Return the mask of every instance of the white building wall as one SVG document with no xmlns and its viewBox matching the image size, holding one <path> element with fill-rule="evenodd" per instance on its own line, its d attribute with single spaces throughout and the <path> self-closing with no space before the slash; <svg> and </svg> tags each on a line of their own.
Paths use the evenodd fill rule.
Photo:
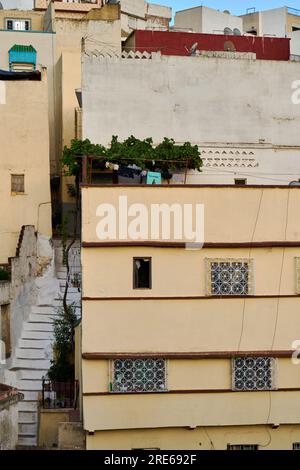
<svg viewBox="0 0 300 470">
<path fill-rule="evenodd" d="M 188 141 L 199 145 L 205 163 L 204 172 L 200 175 L 190 177 L 190 183 L 224 183 L 233 182 L 235 176 L 245 175 L 249 183 L 272 184 L 286 184 L 300 177 L 299 159 L 300 155 L 300 106 L 292 103 L 292 81 L 299 79 L 299 64 L 291 62 L 264 61 L 210 58 L 160 56 L 155 55 L 153 59 L 111 59 L 83 56 L 83 138 L 89 138 L 92 142 L 107 145 L 113 135 L 118 135 L 121 140 L 131 135 L 141 138 L 152 137 L 156 144 L 166 137 L 174 138 L 177 143 Z"/>
<path fill-rule="evenodd" d="M 261 34 L 264 36 L 268 36 L 285 37 L 287 32 L 286 30 L 287 14 L 287 7 L 282 7 L 284 8 L 280 8 L 261 12 Z"/>
<path fill-rule="evenodd" d="M 197 7 L 181 11 L 176 13 L 174 23 L 175 29 L 189 30 L 190 29 L 196 33 L 223 34 L 225 27 L 232 29 L 238 28 L 242 33 L 243 27 L 243 22 L 242 18 L 225 13 L 206 7 Z"/>
<path fill-rule="evenodd" d="M 10 9 L 29 10 L 33 10 L 34 6 L 34 0 L 0 0 L 0 2 L 2 5 L 4 9 Z"/>
<path fill-rule="evenodd" d="M 291 39 L 290 45 L 291 47 L 291 55 L 299 55 L 300 57 L 300 31 L 297 31 L 290 33 L 289 36 Z"/>
</svg>

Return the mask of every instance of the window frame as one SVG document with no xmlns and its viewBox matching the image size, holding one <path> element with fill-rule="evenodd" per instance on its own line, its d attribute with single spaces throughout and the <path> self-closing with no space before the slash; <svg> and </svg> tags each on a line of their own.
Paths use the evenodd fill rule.
<svg viewBox="0 0 300 470">
<path fill-rule="evenodd" d="M 268 392 L 273 391 L 277 389 L 277 362 L 276 358 L 272 357 L 260 356 L 252 356 L 242 356 L 241 357 L 237 356 L 232 357 L 231 364 L 231 387 L 233 392 Z M 259 389 L 260 388 L 250 389 L 245 388 L 241 389 L 237 389 L 235 385 L 235 372 L 236 370 L 235 361 L 242 358 L 243 359 L 252 359 L 256 360 L 261 359 L 266 359 L 264 358 L 270 359 L 271 379 L 271 388 Z"/>
<path fill-rule="evenodd" d="M 14 195 L 25 195 L 25 173 L 11 173 L 11 194 Z M 23 177 L 23 191 L 15 191 L 13 188 L 13 178 L 15 177 Z"/>
<path fill-rule="evenodd" d="M 31 19 L 29 18 L 20 18 L 16 17 L 16 18 L 11 17 L 7 17 L 6 19 L 5 17 L 5 29 L 9 31 L 32 31 L 31 26 Z M 14 28 L 14 24 L 17 22 L 24 22 L 24 29 L 18 29 Z M 8 22 L 11 21 L 12 23 L 12 29 L 9 29 L 8 26 Z M 28 28 L 26 28 L 26 21 L 28 24 Z"/>
<path fill-rule="evenodd" d="M 135 256 L 137 257 L 133 257 L 132 263 L 133 269 L 133 282 L 132 286 L 133 290 L 151 290 L 152 288 L 152 257 L 146 256 Z M 136 287 L 135 266 L 135 261 L 138 260 L 149 260 L 149 287 Z"/>
<path fill-rule="evenodd" d="M 109 378 L 108 389 L 110 394 L 121 394 L 123 395 L 128 394 L 132 395 L 133 394 L 146 394 L 161 393 L 165 393 L 169 391 L 168 388 L 168 359 L 152 356 L 154 357 L 138 357 L 124 358 L 120 357 L 116 359 L 111 359 L 109 362 Z M 144 361 L 148 359 L 159 360 L 164 361 L 164 389 L 160 390 L 153 390 L 147 391 L 143 390 L 141 391 L 135 390 L 131 391 L 129 390 L 121 391 L 117 390 L 113 390 L 114 386 L 115 361 L 119 360 L 123 361 L 127 360 L 134 361 L 140 360 Z"/>
<path fill-rule="evenodd" d="M 231 297 L 237 296 L 241 297 L 245 297 L 253 296 L 255 292 L 254 263 L 254 258 L 205 258 L 205 276 L 206 284 L 205 288 L 206 292 L 206 296 L 213 297 L 218 297 L 222 296 Z M 248 294 L 218 294 L 212 293 L 212 282 L 211 278 L 212 272 L 212 263 L 232 263 L 235 262 L 239 262 L 243 263 L 248 262 Z"/>
</svg>

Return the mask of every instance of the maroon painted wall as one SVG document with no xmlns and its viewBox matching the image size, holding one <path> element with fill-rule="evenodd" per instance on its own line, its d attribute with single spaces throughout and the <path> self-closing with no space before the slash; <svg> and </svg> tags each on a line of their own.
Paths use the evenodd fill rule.
<svg viewBox="0 0 300 470">
<path fill-rule="evenodd" d="M 162 55 L 170 55 L 187 56 L 189 50 L 193 44 L 197 42 L 199 50 L 216 51 L 224 51 L 224 42 L 231 41 L 234 45 L 237 52 L 252 52 L 256 53 L 257 59 L 289 61 L 290 56 L 290 39 L 286 38 L 282 38 L 247 36 L 232 36 L 209 34 L 186 33 L 178 32 L 166 32 L 154 31 L 136 30 L 125 44 L 125 50 L 129 50 L 128 46 L 135 46 L 129 48 L 140 52 L 146 51 L 151 52 L 161 51 Z"/>
</svg>

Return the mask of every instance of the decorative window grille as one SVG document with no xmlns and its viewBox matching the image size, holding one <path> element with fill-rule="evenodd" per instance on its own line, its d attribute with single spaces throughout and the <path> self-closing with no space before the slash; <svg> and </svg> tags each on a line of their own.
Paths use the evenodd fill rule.
<svg viewBox="0 0 300 470">
<path fill-rule="evenodd" d="M 294 443 L 293 444 L 293 450 L 300 450 L 300 442 L 296 442 Z"/>
<path fill-rule="evenodd" d="M 112 392 L 136 393 L 141 392 L 163 392 L 167 390 L 166 375 L 166 360 L 158 358 L 139 358 L 137 359 L 117 359 L 112 361 L 112 367 L 111 376 L 112 380 L 110 386 Z"/>
<path fill-rule="evenodd" d="M 232 365 L 233 369 L 232 378 L 232 386 L 233 390 L 240 391 L 271 390 L 275 388 L 275 362 L 274 358 L 266 357 L 238 357 L 233 359 Z"/>
<path fill-rule="evenodd" d="M 11 192 L 18 193 L 23 193 L 25 192 L 24 181 L 24 174 L 18 174 L 20 175 L 14 174 L 12 175 L 11 176 Z"/>
<path fill-rule="evenodd" d="M 243 450 L 247 451 L 254 450 L 254 451 L 258 450 L 258 445 L 254 444 L 248 444 L 236 445 L 232 445 L 228 444 L 227 446 L 227 450 L 239 450 L 237 451 Z"/>
<path fill-rule="evenodd" d="M 295 258 L 295 262 L 296 280 L 296 294 L 300 294 L 300 258 L 298 257 Z"/>
<path fill-rule="evenodd" d="M 249 259 L 206 259 L 206 287 L 207 295 L 251 295 L 254 293 L 253 270 L 253 260 Z"/>
</svg>

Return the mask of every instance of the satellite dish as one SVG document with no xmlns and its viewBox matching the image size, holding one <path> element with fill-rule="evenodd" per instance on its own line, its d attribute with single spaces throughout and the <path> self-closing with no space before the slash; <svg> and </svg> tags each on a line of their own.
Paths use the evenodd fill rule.
<svg viewBox="0 0 300 470">
<path fill-rule="evenodd" d="M 227 35 L 233 35 L 233 32 L 231 28 L 227 27 L 225 28 L 224 29 L 224 34 Z"/>
<path fill-rule="evenodd" d="M 189 50 L 189 55 L 191 55 L 191 56 L 195 54 L 196 51 L 198 46 L 198 42 L 197 42 L 193 44 Z"/>
<path fill-rule="evenodd" d="M 241 32 L 238 28 L 234 28 L 233 33 L 235 36 L 241 36 Z"/>
</svg>

